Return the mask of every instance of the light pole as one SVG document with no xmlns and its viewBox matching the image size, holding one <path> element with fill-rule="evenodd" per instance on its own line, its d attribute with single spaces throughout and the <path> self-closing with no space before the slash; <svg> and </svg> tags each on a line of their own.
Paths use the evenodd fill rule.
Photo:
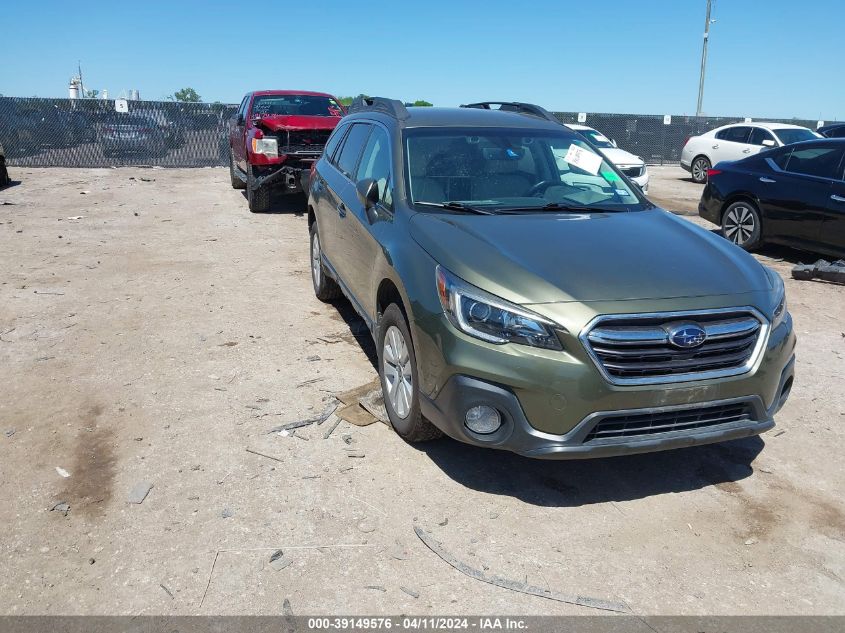
<svg viewBox="0 0 845 633">
<path fill-rule="evenodd" d="M 701 116 L 706 64 L 710 24 L 716 20 L 711 21 L 711 8 L 712 0 L 707 0 L 706 11 L 705 32 L 704 30 L 699 86 L 696 112 L 696 116 Z"/>
</svg>

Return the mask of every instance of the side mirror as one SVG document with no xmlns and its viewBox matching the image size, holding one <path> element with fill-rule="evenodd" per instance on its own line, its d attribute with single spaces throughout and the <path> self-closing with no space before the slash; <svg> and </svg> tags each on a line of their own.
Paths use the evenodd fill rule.
<svg viewBox="0 0 845 633">
<path fill-rule="evenodd" d="M 374 207 L 378 202 L 380 194 L 378 184 L 374 179 L 368 178 L 357 182 L 356 187 L 357 195 L 360 201 L 364 206 L 368 210 Z"/>
<path fill-rule="evenodd" d="M 243 126 L 245 122 L 245 120 L 242 114 L 238 114 L 237 117 L 236 122 L 238 126 Z"/>
<path fill-rule="evenodd" d="M 762 145 L 768 147 L 775 147 L 775 142 L 770 139 L 766 139 L 762 141 Z"/>
</svg>

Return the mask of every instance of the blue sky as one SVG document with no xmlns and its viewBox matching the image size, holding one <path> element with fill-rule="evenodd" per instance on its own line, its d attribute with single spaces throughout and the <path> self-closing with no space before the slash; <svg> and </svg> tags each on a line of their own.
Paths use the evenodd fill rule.
<svg viewBox="0 0 845 633">
<path fill-rule="evenodd" d="M 410 100 L 421 98 L 446 106 L 477 100 L 520 100 L 540 103 L 549 110 L 686 114 L 695 113 L 705 0 L 503 1 L 472 2 L 468 0 L 302 2 L 269 0 L 244 1 L 186 0 L 128 2 L 42 1 L 35 3 L 12 0 L 3 3 L 0 43 L 0 93 L 9 96 L 67 97 L 67 83 L 81 58 L 86 87 L 109 90 L 110 97 L 136 87 L 144 99 L 159 99 L 181 87 L 192 86 L 207 101 L 237 102 L 247 90 L 263 88 L 315 89 L 342 95 L 364 92 Z M 845 119 L 845 85 L 842 67 L 843 0 L 716 0 L 703 108 L 708 115 Z"/>
</svg>

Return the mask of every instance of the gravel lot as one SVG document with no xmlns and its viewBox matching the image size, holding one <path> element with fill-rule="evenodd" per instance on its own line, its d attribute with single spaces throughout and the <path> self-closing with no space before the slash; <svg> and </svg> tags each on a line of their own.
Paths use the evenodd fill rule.
<svg viewBox="0 0 845 633">
<path fill-rule="evenodd" d="M 783 274 L 799 338 L 796 385 L 775 429 L 761 438 L 660 454 L 579 462 L 540 462 L 442 440 L 416 447 L 407 446 L 382 423 L 360 428 L 344 422 L 325 440 L 326 425 L 304 427 L 286 438 L 267 432 L 276 426 L 320 414 L 336 395 L 375 379 L 371 347 L 347 304 L 323 305 L 312 296 L 302 198 L 282 199 L 273 214 L 250 215 L 242 194 L 229 188 L 226 169 L 10 169 L 19 184 L 0 192 L 0 526 L 0 602 L 4 614 L 279 614 L 286 599 L 296 614 L 480 614 L 592 614 L 601 612 L 480 583 L 449 567 L 415 536 L 414 525 L 429 531 L 454 557 L 488 573 L 564 593 L 624 602 L 637 614 L 845 614 L 845 477 L 840 454 L 845 436 L 845 287 L 788 279 L 792 264 L 817 258 L 786 249 L 768 249 L 759 258 Z M 677 166 L 652 168 L 652 197 L 671 210 L 693 212 L 700 191 Z M 154 486 L 141 504 L 128 504 L 129 492 L 143 481 Z M 285 568 L 269 561 L 279 548 L 291 562 Z"/>
</svg>

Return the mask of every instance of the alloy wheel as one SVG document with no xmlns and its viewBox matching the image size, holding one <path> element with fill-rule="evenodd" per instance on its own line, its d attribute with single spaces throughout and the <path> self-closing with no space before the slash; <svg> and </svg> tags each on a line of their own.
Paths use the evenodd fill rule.
<svg viewBox="0 0 845 633">
<path fill-rule="evenodd" d="M 402 419 L 407 418 L 411 410 L 413 393 L 413 380 L 410 356 L 406 342 L 400 330 L 395 326 L 390 326 L 386 333 L 384 338 L 382 355 L 384 375 L 387 391 L 386 396 L 398 417 Z"/>
<path fill-rule="evenodd" d="M 703 159 L 699 159 L 694 162 L 692 169 L 693 178 L 697 181 L 703 182 L 707 180 L 707 171 L 708 169 L 706 163 Z"/>
<path fill-rule="evenodd" d="M 314 233 L 311 245 L 311 264 L 312 278 L 315 288 L 319 288 L 321 281 L 322 269 L 320 243 L 318 234 Z"/>
<path fill-rule="evenodd" d="M 737 245 L 742 245 L 746 243 L 754 233 L 756 226 L 755 218 L 751 210 L 745 206 L 736 206 L 729 211 L 726 216 L 724 222 L 724 236 Z"/>
</svg>

